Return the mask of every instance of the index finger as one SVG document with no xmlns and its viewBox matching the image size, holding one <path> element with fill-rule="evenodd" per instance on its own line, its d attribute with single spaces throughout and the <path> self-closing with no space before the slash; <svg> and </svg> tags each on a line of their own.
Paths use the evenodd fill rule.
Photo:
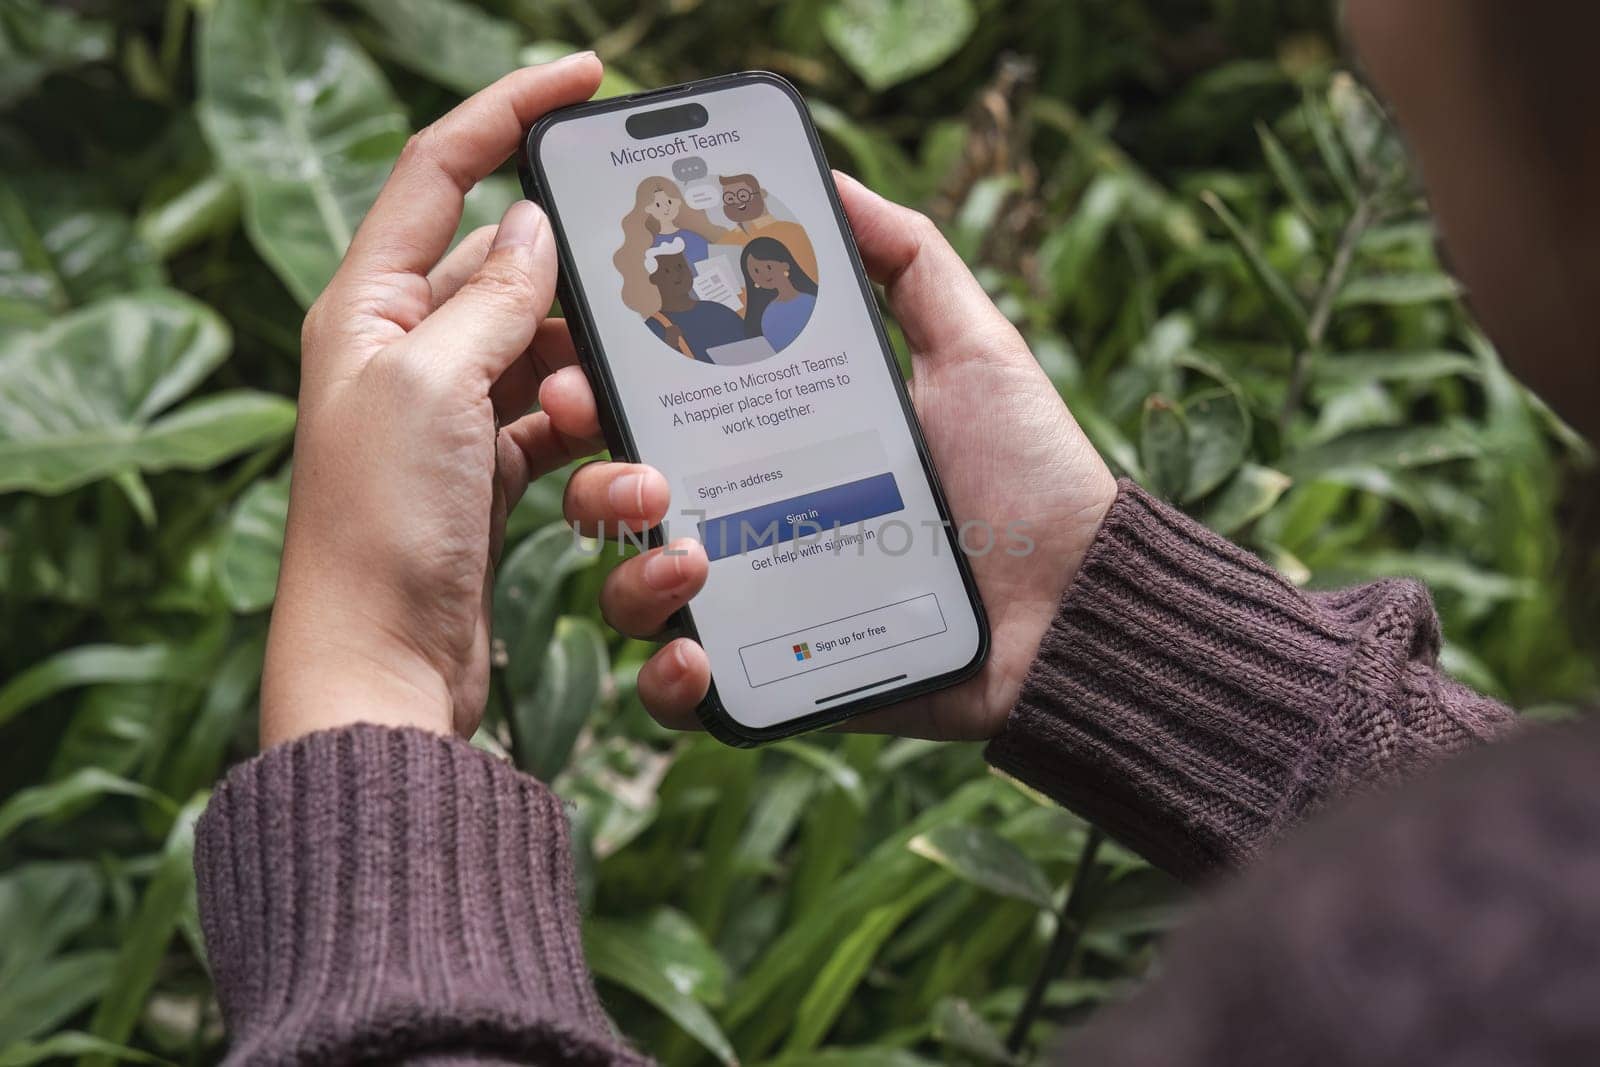
<svg viewBox="0 0 1600 1067">
<path fill-rule="evenodd" d="M 375 202 L 356 232 L 339 274 L 362 276 L 395 272 L 425 274 L 445 252 L 459 225 L 465 194 L 518 149 L 527 127 L 551 109 L 588 99 L 599 86 L 603 66 L 594 54 L 586 52 L 510 73 L 469 98 L 410 139 Z"/>
</svg>

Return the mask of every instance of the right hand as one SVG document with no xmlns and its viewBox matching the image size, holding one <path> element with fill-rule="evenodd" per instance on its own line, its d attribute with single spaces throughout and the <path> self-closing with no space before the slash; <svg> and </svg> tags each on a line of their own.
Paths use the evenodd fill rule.
<svg viewBox="0 0 1600 1067">
<path fill-rule="evenodd" d="M 992 653 L 980 673 L 965 683 L 852 720 L 846 727 L 941 739 L 987 739 L 1002 728 L 1046 630 L 1116 495 L 1116 481 L 1075 422 L 1031 352 L 931 221 L 915 211 L 890 203 L 846 176 L 838 175 L 839 191 L 869 274 L 882 285 L 910 346 L 913 368 L 910 392 L 956 523 L 985 521 L 1001 536 L 1009 523 L 1023 521 L 1036 549 L 1023 557 L 996 550 L 969 557 L 992 627 Z M 685 538 L 623 562 L 611 573 L 601 593 L 602 613 L 623 634 L 653 637 L 703 586 L 710 565 L 699 542 Z M 568 519 L 587 529 L 616 529 L 619 520 L 642 514 L 657 522 L 668 512 L 669 486 L 662 474 L 642 465 L 596 462 L 575 472 L 565 496 Z M 711 667 L 702 647 L 682 636 L 658 651 L 639 672 L 638 693 L 653 716 L 667 727 L 696 728 L 694 709 L 708 691 Z M 567 367 L 550 386 L 572 394 L 586 389 L 580 369 Z"/>
</svg>

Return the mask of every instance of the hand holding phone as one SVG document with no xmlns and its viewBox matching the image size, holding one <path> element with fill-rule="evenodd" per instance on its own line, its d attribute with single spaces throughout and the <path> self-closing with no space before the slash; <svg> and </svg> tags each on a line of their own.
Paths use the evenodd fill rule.
<svg viewBox="0 0 1600 1067">
<path fill-rule="evenodd" d="M 1026 529 L 1020 552 L 973 552 L 972 569 L 996 613 L 996 658 L 959 688 L 933 691 L 973 670 L 976 662 L 946 636 L 981 629 L 982 616 L 974 603 L 963 623 L 960 586 L 941 585 L 938 557 L 837 568 L 838 552 L 811 561 L 823 565 L 801 573 L 808 559 L 782 544 L 712 546 L 709 591 L 716 592 L 722 566 L 721 603 L 702 611 L 706 596 L 690 608 L 697 631 L 712 625 L 711 654 L 690 639 L 680 639 L 652 660 L 640 677 L 641 694 L 662 720 L 681 725 L 693 707 L 702 721 L 737 741 L 762 740 L 893 701 L 871 724 L 930 736 L 990 736 L 1001 724 L 1059 597 L 1114 494 L 1114 484 L 1011 326 L 1000 315 L 928 221 L 845 182 L 840 185 L 872 273 L 889 283 L 890 298 L 913 346 L 918 406 L 929 420 L 929 453 L 949 478 L 957 515 L 990 533 Z M 853 275 L 854 260 L 842 225 L 831 235 L 805 207 L 832 201 L 818 151 L 793 93 L 776 92 L 770 77 L 744 75 L 745 88 L 768 89 L 760 123 L 715 123 L 738 109 L 704 108 L 699 125 L 715 127 L 687 143 L 707 155 L 740 143 L 752 127 L 783 132 L 785 109 L 791 109 L 790 152 L 809 141 L 809 167 L 786 161 L 781 143 L 757 155 L 790 179 L 815 171 L 818 190 L 800 180 L 774 193 L 776 183 L 732 165 L 719 178 L 722 209 L 685 209 L 697 201 L 664 175 L 625 173 L 635 163 L 650 163 L 642 148 L 611 149 L 610 164 L 632 179 L 636 247 L 643 247 L 644 274 L 625 277 L 633 259 L 626 216 L 606 247 L 605 228 L 564 207 L 561 193 L 540 174 L 538 135 L 529 140 L 533 191 L 545 199 L 562 233 L 568 287 L 563 304 L 583 318 L 588 371 L 609 390 L 614 450 L 630 454 L 633 422 L 685 403 L 707 402 L 699 418 L 714 426 L 744 413 L 747 430 L 686 436 L 709 446 L 672 448 L 672 434 L 657 433 L 652 456 L 666 468 L 670 494 L 726 495 L 764 519 L 773 502 L 777 521 L 793 523 L 797 515 L 875 511 L 859 523 L 909 510 L 903 492 L 916 492 L 917 472 L 880 451 L 898 416 L 912 455 L 919 452 L 915 423 L 874 396 L 833 409 L 854 434 L 803 414 L 759 421 L 709 385 L 791 381 L 797 388 L 807 373 L 837 379 L 836 347 L 852 383 L 859 372 L 882 371 L 877 397 L 894 397 L 895 376 L 864 280 Z M 607 614 L 624 630 L 642 633 L 691 595 L 707 575 L 705 554 L 692 551 L 669 565 L 661 548 L 621 566 L 607 587 Z M 619 362 L 647 379 L 658 366 L 680 384 L 697 363 L 712 368 L 777 365 L 783 376 L 728 373 L 628 397 L 630 382 L 613 379 Z M 583 154 L 615 138 L 564 142 L 556 155 L 570 169 L 569 205 L 607 186 L 585 162 Z M 657 95 L 551 118 L 545 130 L 610 113 L 614 135 L 635 115 L 672 114 Z M 866 695 L 815 711 L 808 686 L 864 669 Z M 845 492 L 780 496 L 811 474 L 813 487 L 863 460 L 889 469 L 847 482 Z M 808 352 L 813 316 L 830 314 L 835 327 L 859 311 L 868 328 L 829 337 L 813 354 L 779 362 L 780 353 Z M 733 297 L 700 280 L 716 270 L 720 244 L 738 250 L 742 291 Z M 585 468 L 574 480 L 570 499 L 580 502 L 612 499 L 597 490 L 606 467 Z M 743 448 L 739 435 L 786 430 L 795 448 L 775 452 Z M 684 461 L 719 452 L 735 461 L 713 469 L 711 478 L 684 471 Z M 798 622 L 823 616 L 832 606 L 857 609 L 778 633 L 791 602 L 803 608 Z M 664 347 L 679 350 L 661 357 L 636 331 L 622 333 L 632 312 Z M 699 542 L 730 512 L 708 508 L 693 528 Z M 621 308 L 595 288 L 617 285 L 607 268 L 623 275 Z M 662 312 L 683 337 L 649 327 L 649 317 Z M 704 98 L 704 88 L 669 90 L 667 100 Z M 961 580 L 963 559 L 947 554 L 943 572 Z M 699 161 L 672 174 L 704 183 Z M 680 587 L 663 593 L 658 578 L 670 568 Z M 741 610 L 741 593 L 757 590 L 755 611 Z M 902 669 L 873 685 L 878 665 Z M 931 475 L 924 500 L 941 510 Z M 826 278 L 844 276 L 830 303 Z"/>
</svg>

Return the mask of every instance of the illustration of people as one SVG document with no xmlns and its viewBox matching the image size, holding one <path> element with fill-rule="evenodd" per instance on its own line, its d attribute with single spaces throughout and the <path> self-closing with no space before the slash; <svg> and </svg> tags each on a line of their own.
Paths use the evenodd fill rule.
<svg viewBox="0 0 1600 1067">
<path fill-rule="evenodd" d="M 720 177 L 723 212 L 735 226 L 719 239 L 724 242 L 739 244 L 763 236 L 775 239 L 785 246 L 808 278 L 817 279 L 817 267 L 815 253 L 805 231 L 797 223 L 778 219 L 768 209 L 767 192 L 755 176 L 745 173 Z"/>
<path fill-rule="evenodd" d="M 814 278 L 785 244 L 773 236 L 754 236 L 747 242 L 741 255 L 741 268 L 745 279 L 746 307 L 743 325 L 745 336 L 763 336 L 774 352 L 780 351 L 795 340 L 808 322 L 816 301 L 817 287 Z"/>
<path fill-rule="evenodd" d="M 614 259 L 620 269 L 625 258 L 632 265 L 647 248 L 660 246 L 672 240 L 681 240 L 682 250 L 691 265 L 707 259 L 710 244 L 722 239 L 725 230 L 711 221 L 703 210 L 687 205 L 677 184 L 669 178 L 654 176 L 643 180 L 637 188 L 634 209 L 622 219 L 624 242 Z"/>
<path fill-rule="evenodd" d="M 694 272 L 686 256 L 686 242 L 680 234 L 643 251 L 642 262 L 644 274 L 656 293 L 655 308 L 643 312 L 648 327 L 662 341 L 697 361 L 711 363 L 709 349 L 743 340 L 746 335 L 746 326 L 737 313 L 722 304 L 697 298 L 694 293 Z"/>
</svg>

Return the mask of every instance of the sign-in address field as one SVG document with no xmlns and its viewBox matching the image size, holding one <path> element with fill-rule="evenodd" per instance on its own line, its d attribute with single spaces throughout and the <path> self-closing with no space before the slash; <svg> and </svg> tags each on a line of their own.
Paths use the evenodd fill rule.
<svg viewBox="0 0 1600 1067">
<path fill-rule="evenodd" d="M 866 430 L 767 456 L 753 458 L 684 477 L 685 495 L 678 506 L 718 515 L 747 504 L 777 500 L 813 489 L 850 481 L 888 470 L 887 458 L 877 431 Z"/>
</svg>

